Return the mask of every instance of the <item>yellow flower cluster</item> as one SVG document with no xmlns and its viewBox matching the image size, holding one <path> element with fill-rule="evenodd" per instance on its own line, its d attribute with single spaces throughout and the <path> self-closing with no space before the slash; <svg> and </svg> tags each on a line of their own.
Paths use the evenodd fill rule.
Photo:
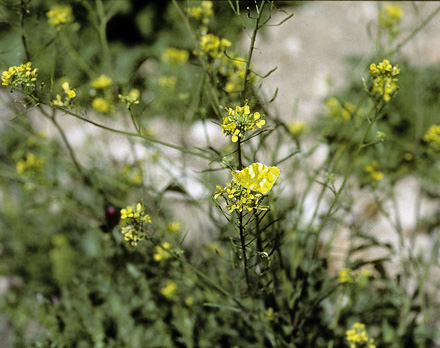
<svg viewBox="0 0 440 348">
<path fill-rule="evenodd" d="M 432 125 L 425 134 L 423 138 L 424 141 L 428 143 L 435 149 L 440 150 L 440 125 Z"/>
<path fill-rule="evenodd" d="M 48 21 L 49 25 L 54 26 L 58 28 L 62 25 L 72 21 L 73 19 L 72 12 L 72 8 L 68 5 L 55 5 L 51 7 L 51 8 L 46 14 L 48 18 Z"/>
<path fill-rule="evenodd" d="M 373 79 L 373 87 L 372 91 L 373 95 L 378 97 L 382 97 L 386 102 L 390 100 L 392 96 L 396 93 L 399 87 L 396 83 L 398 81 L 397 77 L 400 73 L 398 66 L 393 66 L 388 60 L 384 59 L 383 61 L 377 64 L 372 63 L 370 66 L 370 73 Z"/>
<path fill-rule="evenodd" d="M 161 76 L 158 81 L 159 86 L 163 88 L 171 90 L 175 89 L 177 82 L 177 77 L 175 76 Z"/>
<path fill-rule="evenodd" d="M 2 79 L 2 85 L 8 86 L 8 85 L 20 87 L 29 87 L 34 88 L 35 86 L 34 82 L 36 81 L 38 74 L 37 76 L 38 68 L 32 69 L 30 61 L 25 64 L 21 64 L 20 66 L 11 66 L 7 71 L 3 71 L 1 79 Z"/>
<path fill-rule="evenodd" d="M 37 159 L 34 154 L 30 153 L 26 154 L 26 155 L 24 160 L 20 160 L 16 165 L 16 170 L 18 174 L 21 174 L 28 173 L 28 174 L 37 172 L 42 170 L 42 169 L 44 165 L 44 159 Z"/>
<path fill-rule="evenodd" d="M 354 270 L 347 268 L 343 268 L 345 269 L 340 270 L 338 276 L 339 274 L 339 281 L 342 283 L 353 283 L 359 279 L 362 278 L 368 278 L 371 276 L 371 272 L 369 270 L 365 269 L 360 272 L 352 271 Z"/>
<path fill-rule="evenodd" d="M 123 170 L 124 176 L 127 182 L 134 185 L 138 185 L 142 183 L 143 180 L 141 172 L 139 168 L 137 167 L 131 167 L 127 165 L 125 165 Z"/>
<path fill-rule="evenodd" d="M 228 93 L 237 92 L 241 91 L 246 68 L 246 62 L 243 58 L 239 57 L 235 58 L 231 60 L 231 59 L 227 57 L 223 57 L 222 61 L 222 65 L 219 70 L 222 75 L 226 77 L 225 89 Z M 249 73 L 248 80 L 252 78 L 252 77 Z"/>
<path fill-rule="evenodd" d="M 366 347 L 369 348 L 377 348 L 374 344 L 374 339 L 372 338 L 368 338 L 367 334 L 365 330 L 365 325 L 361 323 L 354 323 L 351 330 L 346 331 L 346 336 L 347 340 L 350 345 L 350 348 Z"/>
<path fill-rule="evenodd" d="M 220 38 L 212 34 L 207 34 L 202 36 L 200 40 L 200 44 L 201 54 L 210 57 L 214 59 L 219 59 L 223 57 L 223 53 L 226 48 L 231 46 L 231 42 L 224 38 Z"/>
<path fill-rule="evenodd" d="M 93 81 L 92 82 L 92 87 L 98 89 L 103 89 L 108 87 L 112 85 L 113 82 L 112 79 L 104 74 L 103 74 Z"/>
<path fill-rule="evenodd" d="M 381 12 L 379 17 L 380 25 L 386 27 L 392 27 L 400 23 L 401 20 L 403 15 L 403 12 L 402 7 L 396 4 L 386 4 Z"/>
<path fill-rule="evenodd" d="M 365 172 L 369 174 L 370 178 L 374 181 L 379 181 L 383 180 L 384 176 L 384 173 L 377 171 L 378 166 L 377 162 L 372 162 L 371 164 L 367 165 L 364 169 Z"/>
<path fill-rule="evenodd" d="M 121 215 L 121 220 L 124 220 L 125 226 L 122 227 L 121 232 L 124 236 L 124 239 L 129 242 L 132 246 L 136 246 L 138 242 L 144 239 L 146 235 L 147 229 L 147 224 L 151 224 L 151 219 L 149 215 L 145 213 L 145 209 L 142 203 L 138 203 L 136 207 L 128 206 L 120 211 Z"/>
<path fill-rule="evenodd" d="M 187 62 L 189 57 L 189 53 L 187 51 L 178 49 L 176 48 L 167 48 L 164 52 L 161 57 L 162 61 L 170 65 L 177 66 L 181 65 Z"/>
<path fill-rule="evenodd" d="M 137 89 L 133 89 L 126 95 L 119 94 L 118 97 L 126 106 L 127 110 L 128 109 L 134 104 L 139 104 L 140 91 Z"/>
<path fill-rule="evenodd" d="M 180 230 L 182 226 L 181 222 L 178 221 L 174 221 L 167 224 L 166 227 L 169 232 L 174 233 L 178 232 Z"/>
<path fill-rule="evenodd" d="M 92 102 L 92 107 L 99 112 L 104 113 L 104 114 L 108 113 L 113 109 L 113 105 L 111 101 L 107 99 L 100 97 L 96 98 L 94 98 Z"/>
<path fill-rule="evenodd" d="M 258 192 L 254 192 L 240 185 L 235 181 L 227 182 L 225 187 L 218 185 L 216 186 L 217 190 L 213 198 L 216 199 L 221 195 L 226 201 L 228 203 L 226 207 L 230 213 L 236 210 L 239 212 L 245 211 L 260 210 L 268 210 L 268 207 L 262 205 L 263 194 Z"/>
<path fill-rule="evenodd" d="M 212 9 L 213 5 L 212 1 L 201 1 L 201 6 L 193 7 L 189 8 L 188 13 L 189 16 L 197 20 L 201 20 L 204 25 L 208 24 L 209 20 L 209 18 L 213 17 L 214 13 Z"/>
<path fill-rule="evenodd" d="M 153 258 L 156 262 L 160 262 L 169 259 L 172 255 L 166 250 L 170 250 L 172 246 L 171 245 L 170 243 L 166 242 L 165 241 L 162 245 L 162 246 L 157 245 L 154 249 L 155 251 L 155 255 L 154 253 Z"/>
<path fill-rule="evenodd" d="M 103 74 L 91 82 L 92 87 L 100 91 L 100 96 L 94 98 L 92 102 L 92 107 L 99 112 L 105 114 L 109 113 L 114 107 L 112 102 L 112 98 L 106 93 L 105 89 L 112 86 L 113 82 L 112 79 L 104 74 Z"/>
<path fill-rule="evenodd" d="M 298 121 L 298 122 L 289 123 L 287 126 L 289 132 L 294 138 L 298 138 L 307 133 L 309 130 L 308 126 L 303 122 Z"/>
<path fill-rule="evenodd" d="M 161 289 L 160 291 L 162 295 L 168 299 L 169 299 L 173 298 L 175 293 L 177 289 L 177 285 L 172 281 L 167 279 L 166 286 Z"/>
<path fill-rule="evenodd" d="M 362 113 L 362 109 L 358 109 L 355 105 L 349 102 L 344 102 L 342 105 L 337 98 L 329 98 L 325 103 L 327 110 L 327 114 L 331 117 L 337 118 L 341 118 L 345 120 L 349 120 L 352 116 L 356 116 Z"/>
<path fill-rule="evenodd" d="M 230 108 L 226 108 L 228 115 L 223 118 L 222 132 L 227 135 L 231 135 L 232 142 L 237 142 L 239 138 L 244 138 L 246 131 L 253 131 L 256 127 L 260 129 L 264 126 L 266 122 L 260 114 L 259 112 L 251 113 L 248 104 L 242 107 L 237 105 L 235 109 Z"/>
<path fill-rule="evenodd" d="M 56 97 L 57 98 L 52 101 L 52 105 L 69 107 L 71 105 L 71 101 L 75 98 L 76 98 L 76 91 L 70 88 L 69 83 L 65 81 L 62 85 L 63 90 L 66 95 L 66 96 L 63 102 L 61 98 L 61 97 L 58 93 Z"/>
</svg>

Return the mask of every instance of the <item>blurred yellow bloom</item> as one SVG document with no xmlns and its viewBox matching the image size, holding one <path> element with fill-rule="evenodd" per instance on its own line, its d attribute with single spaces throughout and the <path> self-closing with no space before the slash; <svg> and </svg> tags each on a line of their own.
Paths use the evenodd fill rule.
<svg viewBox="0 0 440 348">
<path fill-rule="evenodd" d="M 377 348 L 374 344 L 374 339 L 372 338 L 368 338 L 367 334 L 365 330 L 365 325 L 361 323 L 354 323 L 351 330 L 347 330 L 346 333 L 346 338 L 349 344 L 350 344 L 350 348 L 364 347 L 371 348 Z"/>
<path fill-rule="evenodd" d="M 72 10 L 71 6 L 67 5 L 55 5 L 51 7 L 51 8 L 46 14 L 48 18 L 48 21 L 49 25 L 53 26 L 58 27 L 63 24 L 73 21 Z"/>
<path fill-rule="evenodd" d="M 92 102 L 92 107 L 99 112 L 104 113 L 104 114 L 110 112 L 110 111 L 112 108 L 112 103 L 106 99 L 99 97 L 97 98 L 95 98 Z"/>
<path fill-rule="evenodd" d="M 169 280 L 166 282 L 166 286 L 160 290 L 161 294 L 165 297 L 169 299 L 171 299 L 174 295 L 177 289 L 177 286 L 173 281 Z"/>
<path fill-rule="evenodd" d="M 183 64 L 187 62 L 189 57 L 189 53 L 187 51 L 178 49 L 176 48 L 167 48 L 162 55 L 161 59 L 164 62 L 171 65 L 179 65 Z"/>
<path fill-rule="evenodd" d="M 173 90 L 176 86 L 177 81 L 177 77 L 173 76 L 161 76 L 158 81 L 159 86 L 160 86 L 167 89 Z"/>
<path fill-rule="evenodd" d="M 97 89 L 103 89 L 112 85 L 112 79 L 104 74 L 103 74 L 100 76 L 92 82 L 92 86 Z"/>
</svg>

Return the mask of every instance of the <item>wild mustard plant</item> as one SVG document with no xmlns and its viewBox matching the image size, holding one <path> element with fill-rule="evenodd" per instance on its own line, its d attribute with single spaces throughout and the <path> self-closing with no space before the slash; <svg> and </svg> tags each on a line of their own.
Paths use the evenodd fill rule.
<svg viewBox="0 0 440 348">
<path fill-rule="evenodd" d="M 5 86 L 21 87 L 28 91 L 32 91 L 35 87 L 35 82 L 38 76 L 38 68 L 32 69 L 32 62 L 27 62 L 26 64 L 22 64 L 18 66 L 12 66 L 7 70 L 2 72 L 2 85 Z"/>
<path fill-rule="evenodd" d="M 423 140 L 435 149 L 440 151 L 440 125 L 432 125 L 424 135 Z"/>
<path fill-rule="evenodd" d="M 28 153 L 25 155 L 25 159 L 18 161 L 16 165 L 16 172 L 19 174 L 24 174 L 31 175 L 38 172 L 41 172 L 44 166 L 44 159 L 42 158 L 38 158 L 32 153 Z"/>
<path fill-rule="evenodd" d="M 165 50 L 162 55 L 161 58 L 162 61 L 172 66 L 180 66 L 184 64 L 188 61 L 189 56 L 189 52 L 188 51 L 170 47 Z"/>
<path fill-rule="evenodd" d="M 327 109 L 328 116 L 332 117 L 336 119 L 341 118 L 344 120 L 349 120 L 353 117 L 358 115 L 362 115 L 363 111 L 362 109 L 358 109 L 356 106 L 349 102 L 346 102 L 342 104 L 339 101 L 339 100 L 333 97 L 328 99 L 325 104 Z"/>
<path fill-rule="evenodd" d="M 104 89 L 108 87 L 112 86 L 113 82 L 111 78 L 104 74 L 102 74 L 97 78 L 94 80 L 93 80 L 91 84 L 93 88 L 98 89 Z"/>
<path fill-rule="evenodd" d="M 63 90 L 66 95 L 63 102 L 60 95 L 58 93 L 56 96 L 56 100 L 55 98 L 52 102 L 53 105 L 57 106 L 70 107 L 72 102 L 76 97 L 76 92 L 75 90 L 70 88 L 70 86 L 68 82 L 64 82 L 62 85 Z"/>
<path fill-rule="evenodd" d="M 248 131 L 254 131 L 255 127 L 260 129 L 264 126 L 266 122 L 263 116 L 258 112 L 251 113 L 250 108 L 246 103 L 243 107 L 237 105 L 235 109 L 229 108 L 225 110 L 229 113 L 223 117 L 223 124 L 221 125 L 223 133 L 231 137 L 231 141 L 235 143 L 240 139 L 243 139 Z"/>
<path fill-rule="evenodd" d="M 177 290 L 177 284 L 171 280 L 167 280 L 165 287 L 163 287 L 160 291 L 162 295 L 166 298 L 171 300 L 172 299 L 175 297 L 175 294 Z"/>
<path fill-rule="evenodd" d="M 97 111 L 104 114 L 108 114 L 114 107 L 113 103 L 109 100 L 105 98 L 99 97 L 95 98 L 94 98 L 92 102 L 92 107 Z"/>
<path fill-rule="evenodd" d="M 386 30 L 389 35 L 391 40 L 395 39 L 400 33 L 400 25 L 403 15 L 403 10 L 400 4 L 394 3 L 386 3 L 383 7 L 379 15 L 379 20 L 380 26 Z"/>
<path fill-rule="evenodd" d="M 397 65 L 395 66 L 392 65 L 389 60 L 385 59 L 376 65 L 373 62 L 370 66 L 370 73 L 372 77 L 373 83 L 372 94 L 377 97 L 382 98 L 387 103 L 391 98 L 397 91 L 399 87 L 396 83 L 398 80 L 397 76 L 400 74 L 400 70 Z"/>
<path fill-rule="evenodd" d="M 142 203 L 137 203 L 136 207 L 128 206 L 121 210 L 121 220 L 124 226 L 121 228 L 121 232 L 123 235 L 125 240 L 129 242 L 132 246 L 136 246 L 139 241 L 144 240 L 148 232 L 148 226 L 151 222 L 150 215 L 145 213 L 145 208 Z"/>
<path fill-rule="evenodd" d="M 368 174 L 370 179 L 373 181 L 379 181 L 383 180 L 385 174 L 377 170 L 379 166 L 377 162 L 372 162 L 364 168 L 364 172 Z"/>
<path fill-rule="evenodd" d="M 363 279 L 367 279 L 367 278 L 371 277 L 371 271 L 365 269 L 359 272 L 348 268 L 343 268 L 345 269 L 340 270 L 338 274 L 340 283 L 353 283 L 360 280 L 363 281 Z"/>
<path fill-rule="evenodd" d="M 346 338 L 349 344 L 349 348 L 358 348 L 362 347 L 371 348 L 377 348 L 374 344 L 374 339 L 372 338 L 368 338 L 368 336 L 365 329 L 365 325 L 361 323 L 354 323 L 351 329 L 346 332 Z"/>
<path fill-rule="evenodd" d="M 166 242 L 165 242 L 160 245 L 161 246 L 158 245 L 154 247 L 155 252 L 153 256 L 153 258 L 156 262 L 160 262 L 165 261 L 171 258 L 173 256 L 169 253 L 168 249 L 169 251 L 172 247 L 170 243 Z"/>
<path fill-rule="evenodd" d="M 299 138 L 303 136 L 309 132 L 310 130 L 308 126 L 303 122 L 299 121 L 297 122 L 292 122 L 287 124 L 287 127 L 289 132 L 291 136 L 295 138 Z"/>
<path fill-rule="evenodd" d="M 223 57 L 225 49 L 232 45 L 230 41 L 224 38 L 220 38 L 212 34 L 207 34 L 200 37 L 200 51 L 201 55 L 205 55 L 212 59 L 220 59 Z M 197 51 L 194 52 L 197 54 Z"/>
<path fill-rule="evenodd" d="M 140 103 L 139 99 L 140 95 L 140 91 L 137 89 L 133 89 L 126 95 L 119 94 L 118 97 L 121 102 L 125 104 L 126 108 L 129 109 L 132 105 L 136 105 Z"/>
<path fill-rule="evenodd" d="M 48 18 L 48 24 L 57 28 L 57 30 L 61 30 L 62 26 L 68 23 L 73 21 L 72 9 L 71 6 L 67 5 L 55 5 L 51 7 L 51 8 L 46 14 Z"/>
<path fill-rule="evenodd" d="M 213 2 L 211 1 L 202 1 L 200 6 L 196 6 L 188 8 L 188 16 L 200 22 L 200 24 L 198 28 L 199 29 L 201 33 L 206 33 L 208 29 L 208 27 L 210 20 L 214 15 L 213 6 Z"/>
</svg>

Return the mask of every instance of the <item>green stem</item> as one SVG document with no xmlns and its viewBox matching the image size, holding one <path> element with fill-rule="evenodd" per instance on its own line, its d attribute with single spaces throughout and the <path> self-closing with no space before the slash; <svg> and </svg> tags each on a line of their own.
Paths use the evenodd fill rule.
<svg viewBox="0 0 440 348">
<path fill-rule="evenodd" d="M 89 79 L 92 79 L 94 74 L 93 70 L 92 70 L 88 64 L 78 52 L 72 45 L 69 39 L 65 33 L 61 32 L 60 35 L 60 39 L 61 43 L 63 46 L 67 51 L 69 55 L 78 66 L 80 68 L 86 73 Z"/>
<path fill-rule="evenodd" d="M 263 11 L 264 7 L 266 3 L 266 0 L 263 0 L 260 8 L 259 11 L 257 6 L 258 15 L 256 19 L 255 26 L 252 34 L 250 46 L 248 53 L 248 56 L 246 61 L 246 65 L 243 83 L 243 88 L 241 93 L 242 97 L 242 99 L 246 100 L 246 95 L 247 79 L 249 74 L 250 68 L 250 64 L 252 57 L 257 33 L 260 28 L 259 24 Z"/>
<path fill-rule="evenodd" d="M 102 0 L 96 0 L 97 11 L 99 19 L 99 35 L 101 44 L 103 49 L 104 57 L 105 62 L 112 78 L 114 79 L 113 64 L 112 66 L 111 54 L 106 34 L 106 30 L 108 19 L 106 16 L 104 6 Z"/>
<path fill-rule="evenodd" d="M 342 193 L 348 181 L 348 179 L 352 172 L 354 167 L 354 164 L 373 126 L 378 118 L 381 108 L 377 108 L 375 115 L 373 119 L 369 124 L 357 149 L 352 159 L 349 167 L 344 177 L 343 181 L 334 198 L 329 208 L 318 229 L 315 239 L 313 251 L 312 256 L 312 260 L 316 256 L 317 250 L 317 246 L 319 242 L 319 238 L 320 234 L 333 212 L 333 209 Z"/>
<path fill-rule="evenodd" d="M 148 239 L 158 246 L 159 246 L 166 252 L 167 252 L 179 262 L 184 265 L 188 267 L 193 271 L 210 286 L 216 290 L 220 293 L 233 300 L 242 310 L 246 310 L 245 306 L 231 294 L 225 289 L 218 284 L 218 282 L 211 280 L 208 276 L 203 273 L 197 268 L 187 261 L 180 257 L 170 250 L 163 247 L 160 243 L 156 242 L 151 238 Z"/>
<path fill-rule="evenodd" d="M 238 214 L 239 220 L 239 229 L 241 244 L 243 258 L 245 277 L 248 290 L 249 288 L 250 290 L 250 282 L 248 270 L 247 256 L 246 249 L 246 243 L 244 234 L 243 217 L 243 212 L 239 212 Z"/>
<path fill-rule="evenodd" d="M 51 116 L 40 106 L 39 108 L 43 115 L 51 121 L 58 131 L 68 151 L 74 165 L 80 175 L 82 180 L 89 185 L 90 181 L 85 174 L 75 155 L 74 151 L 67 138 L 64 131 L 56 120 L 55 115 Z"/>
<path fill-rule="evenodd" d="M 386 57 L 390 57 L 394 55 L 396 53 L 405 45 L 410 41 L 411 41 L 413 37 L 423 29 L 440 11 L 440 7 L 439 5 L 432 13 L 411 33 L 399 44 L 393 49 L 389 51 L 385 54 Z"/>
<path fill-rule="evenodd" d="M 23 47 L 25 52 L 26 58 L 28 62 L 32 60 L 31 59 L 30 54 L 28 49 L 26 35 L 24 29 L 24 22 L 25 14 L 27 10 L 25 6 L 24 0 L 20 0 L 20 11 L 19 22 L 20 34 Z"/>
<path fill-rule="evenodd" d="M 202 158 L 208 160 L 213 160 L 212 158 L 206 155 L 189 150 L 186 149 L 177 145 L 172 144 L 161 141 L 149 136 L 143 135 L 136 133 L 124 131 L 112 128 L 98 123 L 81 116 L 69 110 L 64 109 L 60 107 L 41 102 L 42 105 L 46 105 L 50 107 L 61 111 L 76 118 L 100 128 L 114 133 L 128 136 L 137 137 L 149 142 L 159 144 L 167 147 L 172 148 L 181 152 Z"/>
</svg>

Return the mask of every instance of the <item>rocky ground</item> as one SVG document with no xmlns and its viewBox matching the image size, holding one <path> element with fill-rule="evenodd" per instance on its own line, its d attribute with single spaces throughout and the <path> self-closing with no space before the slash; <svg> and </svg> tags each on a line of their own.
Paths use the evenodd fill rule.
<svg viewBox="0 0 440 348">
<path fill-rule="evenodd" d="M 324 98 L 343 86 L 353 76 L 360 78 L 365 72 L 365 67 L 368 62 L 350 70 L 345 60 L 351 56 L 367 55 L 374 51 L 374 38 L 369 37 L 366 27 L 370 27 L 374 35 L 379 2 L 322 2 L 308 2 L 295 10 L 284 8 L 289 12 L 295 11 L 294 17 L 280 26 L 267 27 L 257 39 L 255 52 L 252 64 L 263 75 L 274 67 L 279 67 L 265 82 L 266 93 L 271 96 L 278 87 L 278 97 L 274 105 L 281 118 L 287 121 L 299 120 L 310 122 L 322 108 Z M 413 63 L 419 65 L 437 64 L 440 60 L 440 15 L 438 15 L 407 45 L 403 47 L 401 54 L 405 55 Z M 419 25 L 431 13 L 439 6 L 440 2 L 404 2 L 403 36 L 407 35 Z M 399 206 L 400 213 L 407 229 L 413 228 L 414 221 L 412 215 L 415 190 L 414 184 L 409 178 L 409 184 L 405 183 L 401 185 L 400 194 L 404 203 Z M 79 145 L 85 138 L 85 134 L 101 134 L 100 131 L 66 118 L 64 125 L 68 132 L 68 136 L 74 146 Z M 0 316 L 0 348 L 10 348 L 9 331 L 5 318 Z M 170 129 L 175 133 L 175 139 L 181 138 L 179 125 L 169 126 L 157 122 L 152 125 L 157 134 L 171 134 Z M 115 156 L 122 157 L 129 149 L 129 144 L 121 143 L 121 139 L 117 137 L 107 142 L 114 148 Z M 201 127 L 195 126 L 190 132 L 193 139 L 199 139 Z M 379 232 L 386 228 L 385 221 L 376 221 L 375 229 Z M 286 15 L 277 11 L 274 16 L 273 23 L 283 19 Z M 0 292 L 4 292 L 8 285 L 4 277 L 0 282 Z M 249 43 L 246 36 L 243 40 L 243 48 Z M 170 150 L 171 156 L 179 156 L 174 151 Z M 429 241 L 421 240 L 420 244 L 429 244 Z M 49 125 L 43 125 L 47 130 L 51 133 Z M 332 79 L 332 86 L 325 82 Z"/>
</svg>

